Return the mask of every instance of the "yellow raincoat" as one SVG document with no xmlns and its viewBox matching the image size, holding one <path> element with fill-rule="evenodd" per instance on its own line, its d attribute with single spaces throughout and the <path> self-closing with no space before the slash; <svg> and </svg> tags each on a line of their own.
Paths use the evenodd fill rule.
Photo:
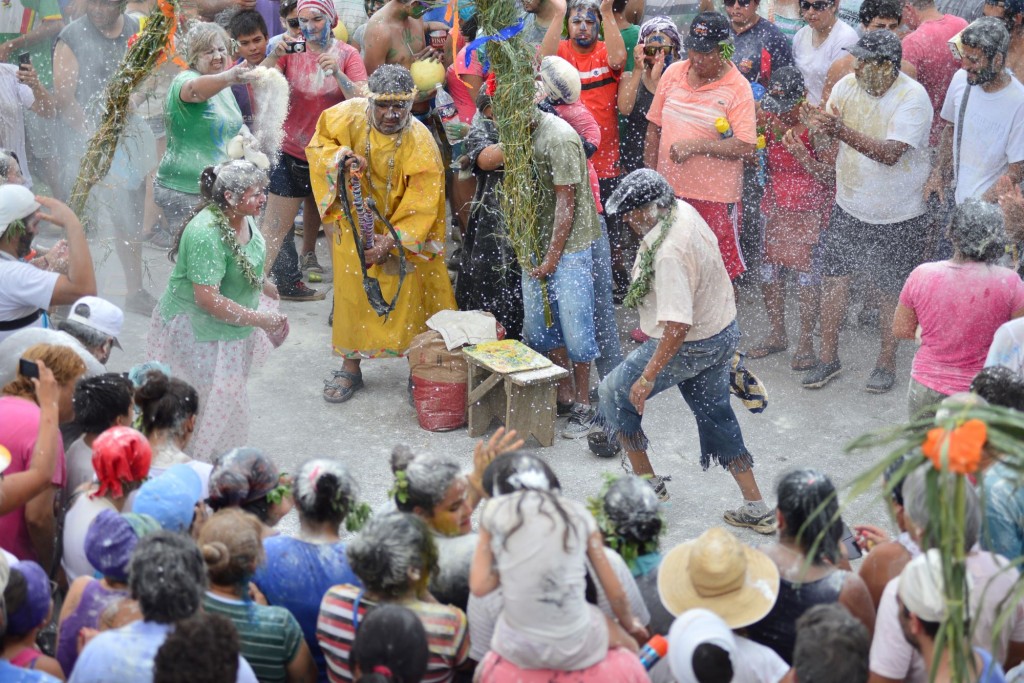
<svg viewBox="0 0 1024 683">
<path fill-rule="evenodd" d="M 368 124 L 366 99 L 358 98 L 340 103 L 322 112 L 313 137 L 306 149 L 313 192 L 324 223 L 336 223 L 340 234 L 332 239 L 335 303 L 332 341 L 335 352 L 347 358 L 371 358 L 403 356 L 414 336 L 426 330 L 425 321 L 438 311 L 457 308 L 444 259 L 445 225 L 444 173 L 438 148 L 426 127 L 413 117 L 403 134 L 396 156 L 395 146 L 400 135 L 386 136 Z M 362 181 L 363 194 L 372 196 L 383 215 L 389 218 L 406 250 L 408 269 L 397 304 L 386 321 L 370 308 L 362 283 L 362 274 L 352 229 L 338 200 L 339 177 L 335 158 L 340 149 L 347 146 L 360 156 L 365 155 L 367 134 L 370 138 L 369 168 Z M 392 258 L 383 264 L 368 265 L 369 276 L 379 279 L 385 301 L 390 301 L 398 285 L 397 250 L 392 250 Z M 385 198 L 389 162 L 393 156 L 392 193 Z M 377 220 L 374 228 L 377 235 L 387 234 L 387 228 Z"/>
</svg>

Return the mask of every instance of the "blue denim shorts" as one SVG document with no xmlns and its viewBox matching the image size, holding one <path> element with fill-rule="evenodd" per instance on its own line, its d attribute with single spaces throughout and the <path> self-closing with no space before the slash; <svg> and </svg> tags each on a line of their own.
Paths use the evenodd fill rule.
<svg viewBox="0 0 1024 683">
<path fill-rule="evenodd" d="M 571 361 L 579 363 L 592 361 L 599 356 L 595 324 L 594 284 L 592 270 L 592 250 L 588 248 L 572 253 L 563 253 L 555 272 L 547 279 L 547 291 L 553 322 L 552 327 L 546 327 L 545 322 L 541 283 L 526 272 L 522 273 L 522 281 L 524 312 L 523 339 L 528 346 L 541 353 L 546 353 L 554 349 L 565 347 Z"/>
<path fill-rule="evenodd" d="M 737 467 L 742 470 L 753 466 L 753 459 L 745 446 L 740 428 L 730 401 L 729 376 L 730 364 L 740 336 L 735 320 L 722 331 L 707 339 L 684 343 L 677 353 L 657 376 L 649 399 L 676 385 L 696 419 L 700 443 L 702 468 L 706 470 L 713 461 L 726 468 Z M 654 355 L 660 340 L 650 339 L 632 353 L 600 383 L 596 423 L 601 425 L 610 439 L 619 439 L 628 450 L 646 450 L 650 443 L 641 426 L 641 417 L 629 399 L 630 390 Z"/>
</svg>

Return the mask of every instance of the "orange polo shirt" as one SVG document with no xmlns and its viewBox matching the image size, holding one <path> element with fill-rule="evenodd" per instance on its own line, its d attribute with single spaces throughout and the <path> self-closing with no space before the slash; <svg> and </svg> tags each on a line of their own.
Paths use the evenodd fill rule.
<svg viewBox="0 0 1024 683">
<path fill-rule="evenodd" d="M 754 100 L 750 84 L 732 63 L 722 79 L 695 89 L 687 82 L 690 60 L 671 64 L 660 79 L 647 119 L 662 129 L 657 168 L 673 187 L 678 197 L 724 203 L 735 203 L 741 199 L 742 189 L 743 161 L 697 156 L 688 157 L 681 165 L 670 159 L 670 147 L 677 141 L 700 139 L 712 140 L 721 138 L 714 125 L 717 118 L 728 119 L 736 139 L 756 145 L 756 121 Z"/>
</svg>

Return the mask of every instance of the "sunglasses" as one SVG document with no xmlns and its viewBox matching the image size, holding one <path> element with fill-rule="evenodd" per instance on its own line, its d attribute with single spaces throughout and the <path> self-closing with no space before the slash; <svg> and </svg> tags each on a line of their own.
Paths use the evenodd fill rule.
<svg viewBox="0 0 1024 683">
<path fill-rule="evenodd" d="M 724 0 L 724 6 L 731 7 L 737 4 L 741 7 L 747 7 L 751 4 L 752 0 Z"/>
<path fill-rule="evenodd" d="M 802 0 L 800 3 L 800 7 L 801 11 L 807 11 L 812 9 L 817 12 L 823 11 L 834 5 L 833 3 L 827 0 L 819 0 L 815 2 L 809 2 Z"/>
<path fill-rule="evenodd" d="M 655 46 L 644 46 L 643 51 L 646 56 L 655 56 L 659 52 L 669 55 L 674 51 L 674 47 L 670 45 L 660 46 Z"/>
<path fill-rule="evenodd" d="M 300 26 L 300 21 L 296 18 L 290 18 L 286 20 L 288 26 L 293 29 L 298 29 Z"/>
</svg>

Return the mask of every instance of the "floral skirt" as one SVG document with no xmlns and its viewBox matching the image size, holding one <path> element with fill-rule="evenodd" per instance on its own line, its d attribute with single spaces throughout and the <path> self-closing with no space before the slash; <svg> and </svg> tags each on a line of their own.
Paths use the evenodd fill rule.
<svg viewBox="0 0 1024 683">
<path fill-rule="evenodd" d="M 147 358 L 168 364 L 172 375 L 192 385 L 199 395 L 199 410 L 193 435 L 185 450 L 191 457 L 207 462 L 234 448 L 248 445 L 249 413 L 247 382 L 251 369 L 264 363 L 273 347 L 265 332 L 257 328 L 246 339 L 221 341 L 196 341 L 189 315 L 179 315 L 165 322 L 160 315 L 158 306 L 154 311 L 147 340 Z M 259 310 L 276 310 L 278 302 L 261 296 Z"/>
</svg>

